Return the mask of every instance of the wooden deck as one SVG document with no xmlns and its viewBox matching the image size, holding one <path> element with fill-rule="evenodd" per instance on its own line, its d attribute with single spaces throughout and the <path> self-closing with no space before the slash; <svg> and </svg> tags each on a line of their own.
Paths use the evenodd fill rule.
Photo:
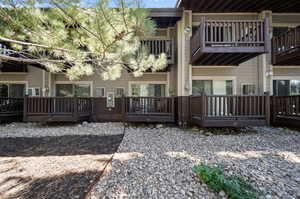
<svg viewBox="0 0 300 199">
<path fill-rule="evenodd" d="M 175 122 L 175 102 L 174 98 L 170 97 L 125 97 L 124 100 L 124 121 L 129 122 L 151 122 L 170 123 Z"/>
<path fill-rule="evenodd" d="M 300 65 L 300 25 L 296 28 L 292 29 L 285 33 L 279 36 L 272 39 L 273 52 L 273 65 Z"/>
<path fill-rule="evenodd" d="M 35 122 L 71 122 L 86 121 L 90 120 L 92 109 L 91 102 L 91 98 L 80 98 L 58 97 L 24 97 L 24 121 Z"/>
<path fill-rule="evenodd" d="M 201 127 L 237 127 L 254 126 L 258 126 L 265 125 L 269 123 L 270 107 L 270 96 L 219 96 L 213 95 L 215 96 L 208 96 L 190 97 L 190 115 L 192 123 Z"/>
<path fill-rule="evenodd" d="M 280 0 L 177 0 L 177 8 L 183 8 L 183 7 L 187 10 L 192 10 L 193 12 L 210 13 L 225 13 L 240 12 L 238 13 L 247 12 L 260 12 L 264 10 L 270 10 L 276 13 L 300 13 L 300 0 L 288 0 L 284 1 Z"/>
<path fill-rule="evenodd" d="M 106 107 L 106 98 L 75 98 L 53 97 L 26 97 L 24 103 L 25 103 L 24 110 L 24 121 L 37 122 L 78 122 L 83 121 L 106 122 L 163 122 L 161 123 L 175 122 L 174 98 L 160 97 L 131 97 L 115 98 L 115 107 Z"/>
<path fill-rule="evenodd" d="M 23 112 L 23 98 L 5 98 L 1 97 L 0 100 L 0 123 L 5 122 L 15 121 L 19 121 L 22 120 Z"/>
<path fill-rule="evenodd" d="M 149 40 L 141 40 L 142 46 L 144 46 L 148 49 L 150 54 L 157 56 L 163 53 L 165 53 L 167 57 L 167 60 L 168 64 L 174 64 L 175 62 L 175 43 L 173 39 L 153 39 Z"/>
<path fill-rule="evenodd" d="M 272 125 L 276 126 L 280 126 L 293 127 L 300 128 L 300 95 L 296 95 L 298 96 L 274 96 L 272 99 Z"/>
<path fill-rule="evenodd" d="M 269 27 L 269 20 L 265 19 L 264 21 L 256 20 L 247 20 L 243 21 L 237 20 L 207 20 L 202 18 L 200 25 L 194 34 L 191 40 L 191 64 L 198 65 L 238 65 L 261 54 L 268 52 L 270 48 L 270 42 L 268 42 Z"/>
</svg>

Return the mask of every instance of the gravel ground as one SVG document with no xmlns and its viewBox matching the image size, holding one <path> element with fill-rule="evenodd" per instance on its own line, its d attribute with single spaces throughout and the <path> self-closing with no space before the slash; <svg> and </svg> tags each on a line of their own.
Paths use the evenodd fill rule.
<svg viewBox="0 0 300 199">
<path fill-rule="evenodd" d="M 123 138 L 123 128 L 122 124 L 91 124 L 85 123 L 81 125 L 70 124 L 68 125 L 42 125 L 30 123 L 17 123 L 13 124 L 5 125 L 0 126 L 0 199 L 70 199 L 83 198 L 98 179 L 108 164 Z"/>
<path fill-rule="evenodd" d="M 48 137 L 70 135 L 116 135 L 123 133 L 123 123 L 90 123 L 84 122 L 81 124 L 77 124 L 69 123 L 71 124 L 61 123 L 46 124 L 36 123 L 13 123 L 5 125 L 0 125 L 0 137 Z"/>
<path fill-rule="evenodd" d="M 209 164 L 220 164 L 224 166 L 225 173 L 230 174 L 235 174 L 243 177 L 256 188 L 261 191 L 261 198 L 274 199 L 278 198 L 291 199 L 300 199 L 300 132 L 277 128 L 259 127 L 254 128 L 257 133 L 234 135 L 215 135 L 209 136 L 201 131 L 182 130 L 177 128 L 161 128 L 157 129 L 143 128 L 127 128 L 124 138 L 112 162 L 111 169 L 98 183 L 92 192 L 90 199 L 105 198 L 213 198 L 227 198 L 223 193 L 215 194 L 210 191 L 205 184 L 201 184 L 191 170 L 194 165 L 202 163 Z"/>
</svg>

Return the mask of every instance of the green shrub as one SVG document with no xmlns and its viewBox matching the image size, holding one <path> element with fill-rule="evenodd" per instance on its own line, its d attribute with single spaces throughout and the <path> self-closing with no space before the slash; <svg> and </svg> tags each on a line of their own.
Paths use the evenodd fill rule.
<svg viewBox="0 0 300 199">
<path fill-rule="evenodd" d="M 243 179 L 237 176 L 228 176 L 224 174 L 221 168 L 204 165 L 194 166 L 193 170 L 198 176 L 202 182 L 207 184 L 213 191 L 218 193 L 223 190 L 230 198 L 235 199 L 254 199 L 258 198 L 258 191 L 255 189 Z"/>
</svg>

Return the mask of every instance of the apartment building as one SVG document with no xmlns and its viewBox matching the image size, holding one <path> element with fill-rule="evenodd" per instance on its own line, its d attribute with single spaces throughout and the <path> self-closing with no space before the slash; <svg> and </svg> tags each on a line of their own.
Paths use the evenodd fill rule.
<svg viewBox="0 0 300 199">
<path fill-rule="evenodd" d="M 106 97 L 109 93 L 116 97 L 124 95 L 129 96 L 155 96 L 159 97 L 170 96 L 211 95 L 258 95 L 268 92 L 275 95 L 293 95 L 300 94 L 300 16 L 299 1 L 285 1 L 282 7 L 282 1 L 262 1 L 265 3 L 258 3 L 254 1 L 237 0 L 233 2 L 229 0 L 178 0 L 176 8 L 164 9 L 151 9 L 151 17 L 157 22 L 157 32 L 153 38 L 146 38 L 142 42 L 149 47 L 152 54 L 167 53 L 169 65 L 165 71 L 154 73 L 145 73 L 142 77 L 136 78 L 129 71 L 124 71 L 120 79 L 113 81 L 104 81 L 97 75 L 86 77 L 78 81 L 69 81 L 64 74 L 52 74 L 41 67 L 11 62 L 0 62 L 0 97 L 19 97 L 26 94 L 30 96 L 59 96 Z"/>
</svg>

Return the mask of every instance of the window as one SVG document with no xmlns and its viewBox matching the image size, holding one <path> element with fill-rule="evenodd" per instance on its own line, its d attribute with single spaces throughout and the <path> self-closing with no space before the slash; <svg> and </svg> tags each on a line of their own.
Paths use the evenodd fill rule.
<svg viewBox="0 0 300 199">
<path fill-rule="evenodd" d="M 242 84 L 242 94 L 245 95 L 255 95 L 256 91 L 256 88 L 254 84 Z"/>
<path fill-rule="evenodd" d="M 131 84 L 131 95 L 133 96 L 150 97 L 162 97 L 166 96 L 166 85 L 164 84 L 146 84 L 143 83 L 139 84 Z"/>
<path fill-rule="evenodd" d="M 23 97 L 25 94 L 25 84 L 6 83 L 0 83 L 0 97 Z"/>
<path fill-rule="evenodd" d="M 199 95 L 232 95 L 233 93 L 233 80 L 193 80 L 192 83 L 192 94 L 196 96 Z"/>
<path fill-rule="evenodd" d="M 115 95 L 116 97 L 120 97 L 124 96 L 125 92 L 125 89 L 123 88 L 116 88 L 115 91 Z"/>
<path fill-rule="evenodd" d="M 279 36 L 287 32 L 288 32 L 289 28 L 287 27 L 273 27 L 273 37 Z"/>
<path fill-rule="evenodd" d="M 89 97 L 91 96 L 90 91 L 90 85 L 88 84 L 78 84 L 74 85 L 74 88 L 75 96 L 80 97 Z"/>
<path fill-rule="evenodd" d="M 27 95 L 30 96 L 40 96 L 40 88 L 28 88 L 27 91 Z"/>
<path fill-rule="evenodd" d="M 273 91 L 274 95 L 281 96 L 298 95 L 300 95 L 300 80 L 274 80 L 273 83 Z"/>
<path fill-rule="evenodd" d="M 101 88 L 100 87 L 96 88 L 96 97 L 105 97 L 105 88 Z"/>
<path fill-rule="evenodd" d="M 300 93 L 300 80 L 292 80 L 290 81 L 291 91 L 291 95 L 299 95 Z"/>
<path fill-rule="evenodd" d="M 59 97 L 74 97 L 72 96 L 81 97 L 89 97 L 91 96 L 90 89 L 90 85 L 88 84 L 56 84 L 56 96 Z"/>
<path fill-rule="evenodd" d="M 6 84 L 0 84 L 0 97 L 8 97 L 8 85 Z"/>
</svg>

